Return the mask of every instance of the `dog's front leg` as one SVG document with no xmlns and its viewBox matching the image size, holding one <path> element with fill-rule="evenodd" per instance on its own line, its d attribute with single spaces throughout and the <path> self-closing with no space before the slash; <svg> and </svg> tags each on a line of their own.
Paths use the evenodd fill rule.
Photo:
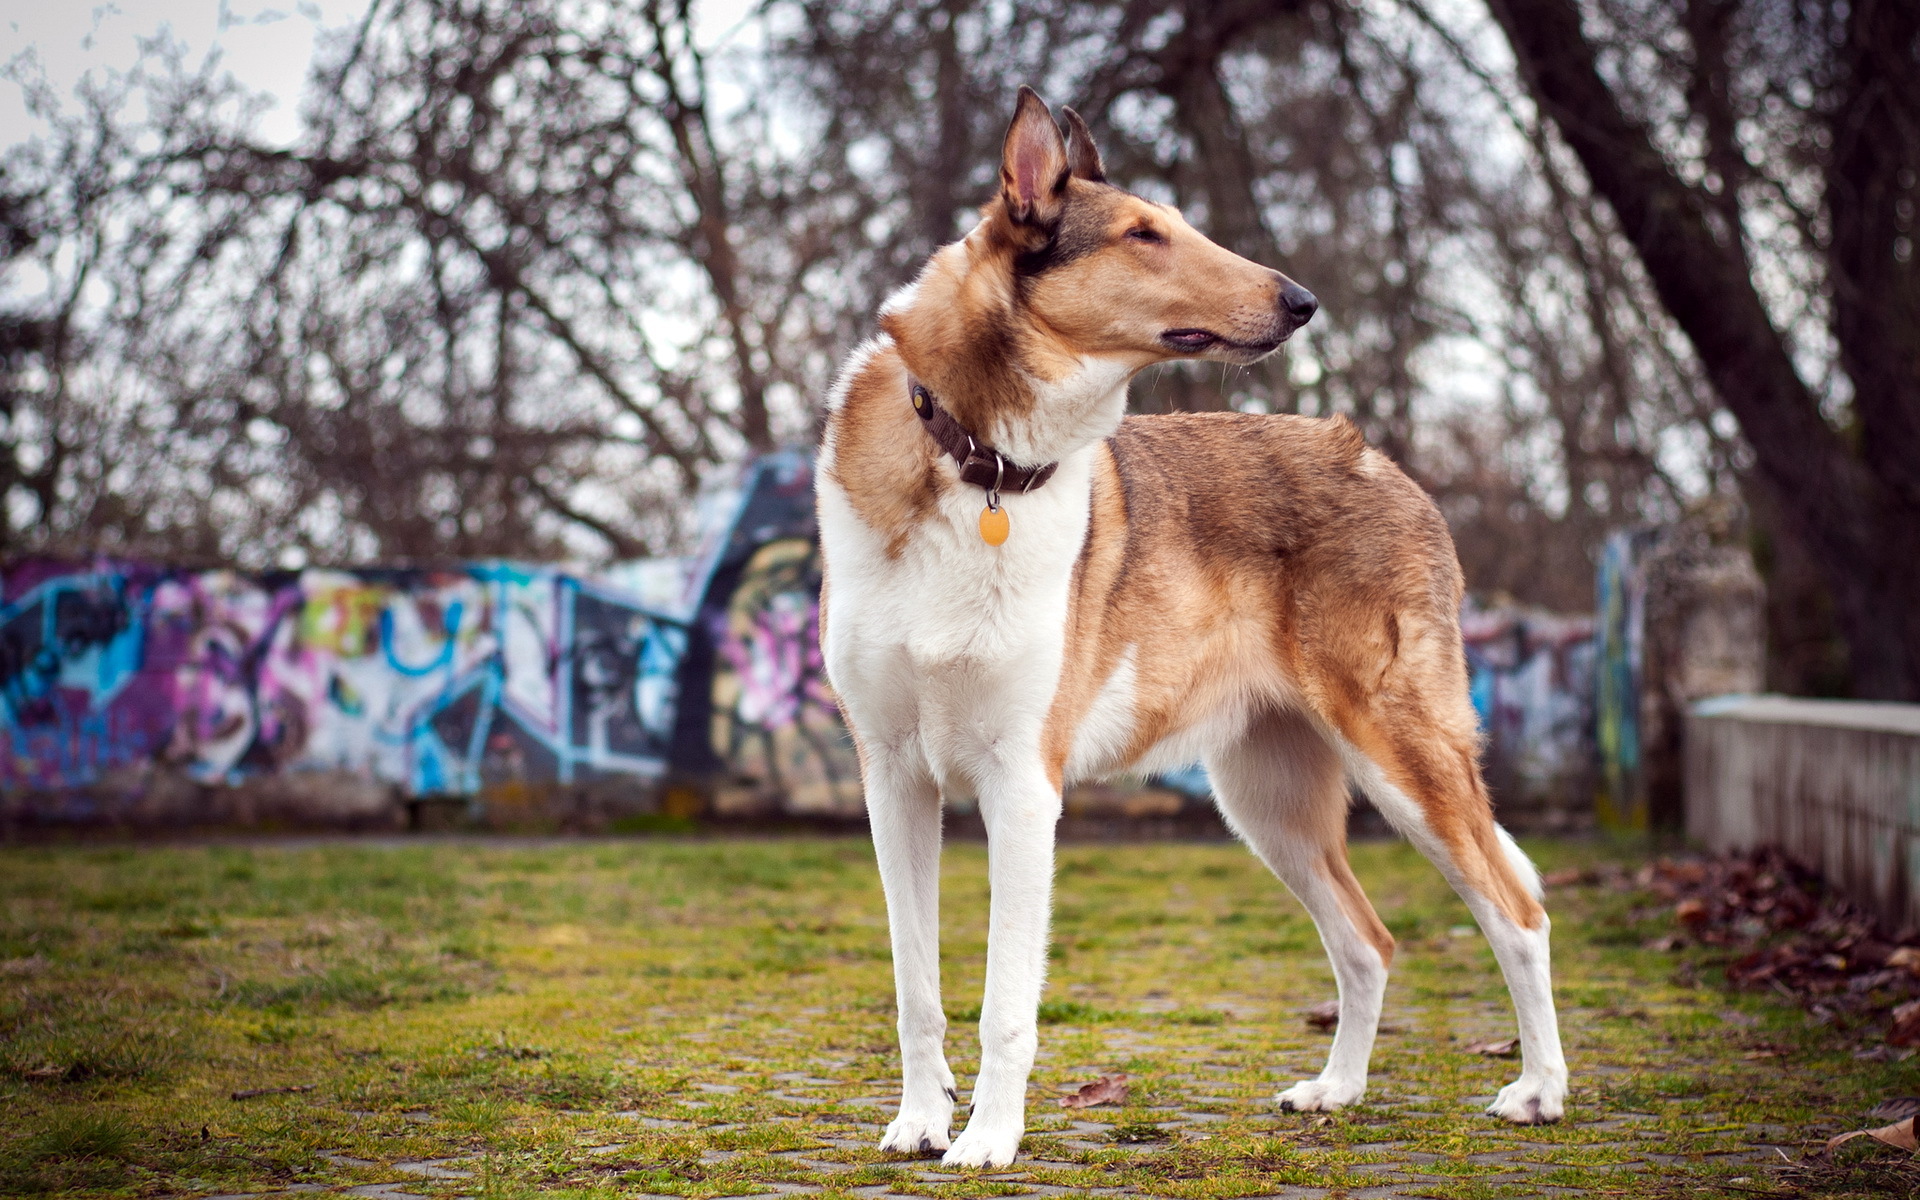
<svg viewBox="0 0 1920 1200">
<path fill-rule="evenodd" d="M 946 1149 L 950 1145 L 952 1115 L 956 1099 L 954 1080 L 944 1055 L 946 1020 L 942 1005 L 939 972 L 939 874 L 941 843 L 941 822 L 939 790 L 922 763 L 897 753 L 877 751 L 869 755 L 866 788 L 871 829 L 888 909 L 897 998 L 898 1026 L 903 1075 L 901 1107 L 880 1142 L 882 1151 L 917 1153 Z"/>
<path fill-rule="evenodd" d="M 980 1026 L 981 1062 L 967 1127 L 943 1159 L 946 1165 L 1002 1167 L 1014 1160 L 1024 1129 L 1026 1087 L 1037 1049 L 1037 1011 L 1045 978 L 1056 826 L 1061 810 L 1060 796 L 1042 771 L 1009 779 L 1003 787 L 982 787 L 982 812 L 989 840 L 990 913 L 986 980 Z"/>
</svg>

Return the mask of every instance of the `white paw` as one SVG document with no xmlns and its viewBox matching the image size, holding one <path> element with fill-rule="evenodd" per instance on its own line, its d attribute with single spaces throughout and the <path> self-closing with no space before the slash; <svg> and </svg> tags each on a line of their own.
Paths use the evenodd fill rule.
<svg viewBox="0 0 1920 1200">
<path fill-rule="evenodd" d="M 952 1144 L 942 1160 L 944 1166 L 1001 1168 L 1013 1163 L 1024 1130 L 1017 1127 L 1004 1130 L 980 1130 L 972 1122 Z"/>
<path fill-rule="evenodd" d="M 909 1112 L 904 1110 L 889 1125 L 880 1143 L 880 1151 L 908 1154 L 922 1154 L 946 1150 L 950 1144 L 951 1108 L 939 1113 Z"/>
<path fill-rule="evenodd" d="M 1356 1102 L 1365 1094 L 1365 1081 L 1315 1080 L 1302 1080 L 1279 1094 L 1276 1098 L 1281 1111 L 1322 1112 L 1332 1111 Z"/>
<path fill-rule="evenodd" d="M 1563 1116 L 1567 1085 L 1565 1079 L 1554 1077 L 1536 1077 L 1523 1074 L 1521 1078 L 1503 1088 L 1486 1112 L 1517 1124 L 1530 1125 L 1556 1122 Z"/>
</svg>

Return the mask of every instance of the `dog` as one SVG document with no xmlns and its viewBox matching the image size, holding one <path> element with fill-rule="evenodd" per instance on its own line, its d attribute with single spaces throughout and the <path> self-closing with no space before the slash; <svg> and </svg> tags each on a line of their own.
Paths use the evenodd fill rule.
<svg viewBox="0 0 1920 1200">
<path fill-rule="evenodd" d="M 1064 108 L 1065 133 L 1039 95 L 1023 87 L 1004 140 L 999 191 L 965 239 L 942 248 L 878 313 L 879 334 L 850 354 L 831 393 L 816 477 L 823 570 L 821 638 L 825 667 L 855 742 L 890 922 L 903 1079 L 900 1109 L 880 1142 L 887 1152 L 944 1152 L 947 1166 L 1005 1167 L 1021 1143 L 1048 949 L 1055 829 L 1069 782 L 1204 761 L 1226 822 L 1312 914 L 1339 982 L 1339 1024 L 1324 1071 L 1279 1093 L 1281 1110 L 1333 1111 L 1362 1097 L 1394 943 L 1349 868 L 1345 833 L 1350 781 L 1446 875 L 1488 936 L 1516 1006 L 1524 1068 L 1487 1110 L 1516 1124 L 1561 1117 L 1568 1083 L 1550 986 L 1548 925 L 1537 871 L 1491 815 L 1458 620 L 1464 584 L 1446 524 L 1429 497 L 1343 419 L 1231 413 L 1125 416 L 1128 381 L 1145 366 L 1184 358 L 1248 364 L 1273 353 L 1318 307 L 1305 287 L 1210 242 L 1172 210 L 1110 185 L 1084 120 Z M 990 918 L 978 1072 L 965 1131 L 950 1135 L 957 1090 L 946 1059 L 939 973 L 938 882 L 943 794 L 976 794 L 989 839 Z"/>
</svg>

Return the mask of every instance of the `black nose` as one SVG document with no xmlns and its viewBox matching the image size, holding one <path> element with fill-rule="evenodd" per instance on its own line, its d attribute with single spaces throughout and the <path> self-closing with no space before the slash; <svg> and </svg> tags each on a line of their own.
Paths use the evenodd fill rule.
<svg viewBox="0 0 1920 1200">
<path fill-rule="evenodd" d="M 1306 324 L 1317 311 L 1318 305 L 1317 300 L 1311 292 L 1297 284 L 1290 281 L 1282 287 L 1280 294 L 1280 304 L 1301 325 Z"/>
</svg>

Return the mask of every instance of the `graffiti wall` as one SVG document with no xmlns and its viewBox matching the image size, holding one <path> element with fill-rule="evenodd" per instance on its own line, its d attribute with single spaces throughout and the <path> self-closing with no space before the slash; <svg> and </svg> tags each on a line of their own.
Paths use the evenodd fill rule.
<svg viewBox="0 0 1920 1200">
<path fill-rule="evenodd" d="M 704 580 L 699 607 L 691 618 L 692 640 L 682 677 L 683 710 L 674 760 L 676 770 L 707 779 L 714 809 L 721 814 L 857 817 L 864 812 L 856 755 L 825 678 L 818 641 L 821 573 L 814 512 L 811 459 L 791 451 L 758 460 L 744 477 L 731 515 L 723 521 L 695 576 Z"/>
<path fill-rule="evenodd" d="M 177 570 L 141 563 L 68 564 L 28 560 L 0 570 L 0 724 L 5 725 L 0 787 L 38 792 L 73 791 L 132 764 L 161 764 L 204 783 L 232 783 L 267 772 L 352 771 L 417 795 L 471 794 L 488 784 L 514 778 L 571 783 L 605 774 L 659 775 L 670 742 L 685 626 L 641 608 L 632 597 L 563 571 L 482 563 L 451 571 L 385 570 L 253 574 Z"/>
<path fill-rule="evenodd" d="M 1504 811 L 1530 810 L 1531 824 L 1572 824 L 1589 809 L 1593 789 L 1595 649 L 1593 619 L 1586 616 L 1566 616 L 1512 607 L 1484 610 L 1467 606 L 1460 620 L 1470 672 L 1470 690 L 1486 741 L 1483 762 L 1489 784 Z"/>
<path fill-rule="evenodd" d="M 700 498 L 705 534 L 695 555 L 616 565 L 596 576 L 498 562 L 446 570 L 378 569 L 247 574 L 114 561 L 81 564 L 23 560 L 0 570 L 0 800 L 38 816 L 83 819 L 99 815 L 96 782 L 130 772 L 220 786 L 280 780 L 293 791 L 320 777 L 364 781 L 377 806 L 395 797 L 476 796 L 488 810 L 546 786 L 613 780 L 662 781 L 718 814 L 857 817 L 863 812 L 856 755 L 825 678 L 818 644 L 820 573 L 809 456 L 787 451 L 748 463 L 734 483 Z M 1488 775 L 1503 806 L 1552 814 L 1585 808 L 1593 793 L 1596 669 L 1592 619 L 1472 607 L 1462 615 L 1475 703 L 1488 736 Z M 1608 700 L 1607 681 L 1633 681 L 1632 651 L 1618 642 L 1633 591 L 1602 567 L 1601 741 L 1610 770 L 1631 757 L 1632 707 Z M 1162 782 L 1203 797 L 1206 777 L 1196 769 Z"/>
</svg>

